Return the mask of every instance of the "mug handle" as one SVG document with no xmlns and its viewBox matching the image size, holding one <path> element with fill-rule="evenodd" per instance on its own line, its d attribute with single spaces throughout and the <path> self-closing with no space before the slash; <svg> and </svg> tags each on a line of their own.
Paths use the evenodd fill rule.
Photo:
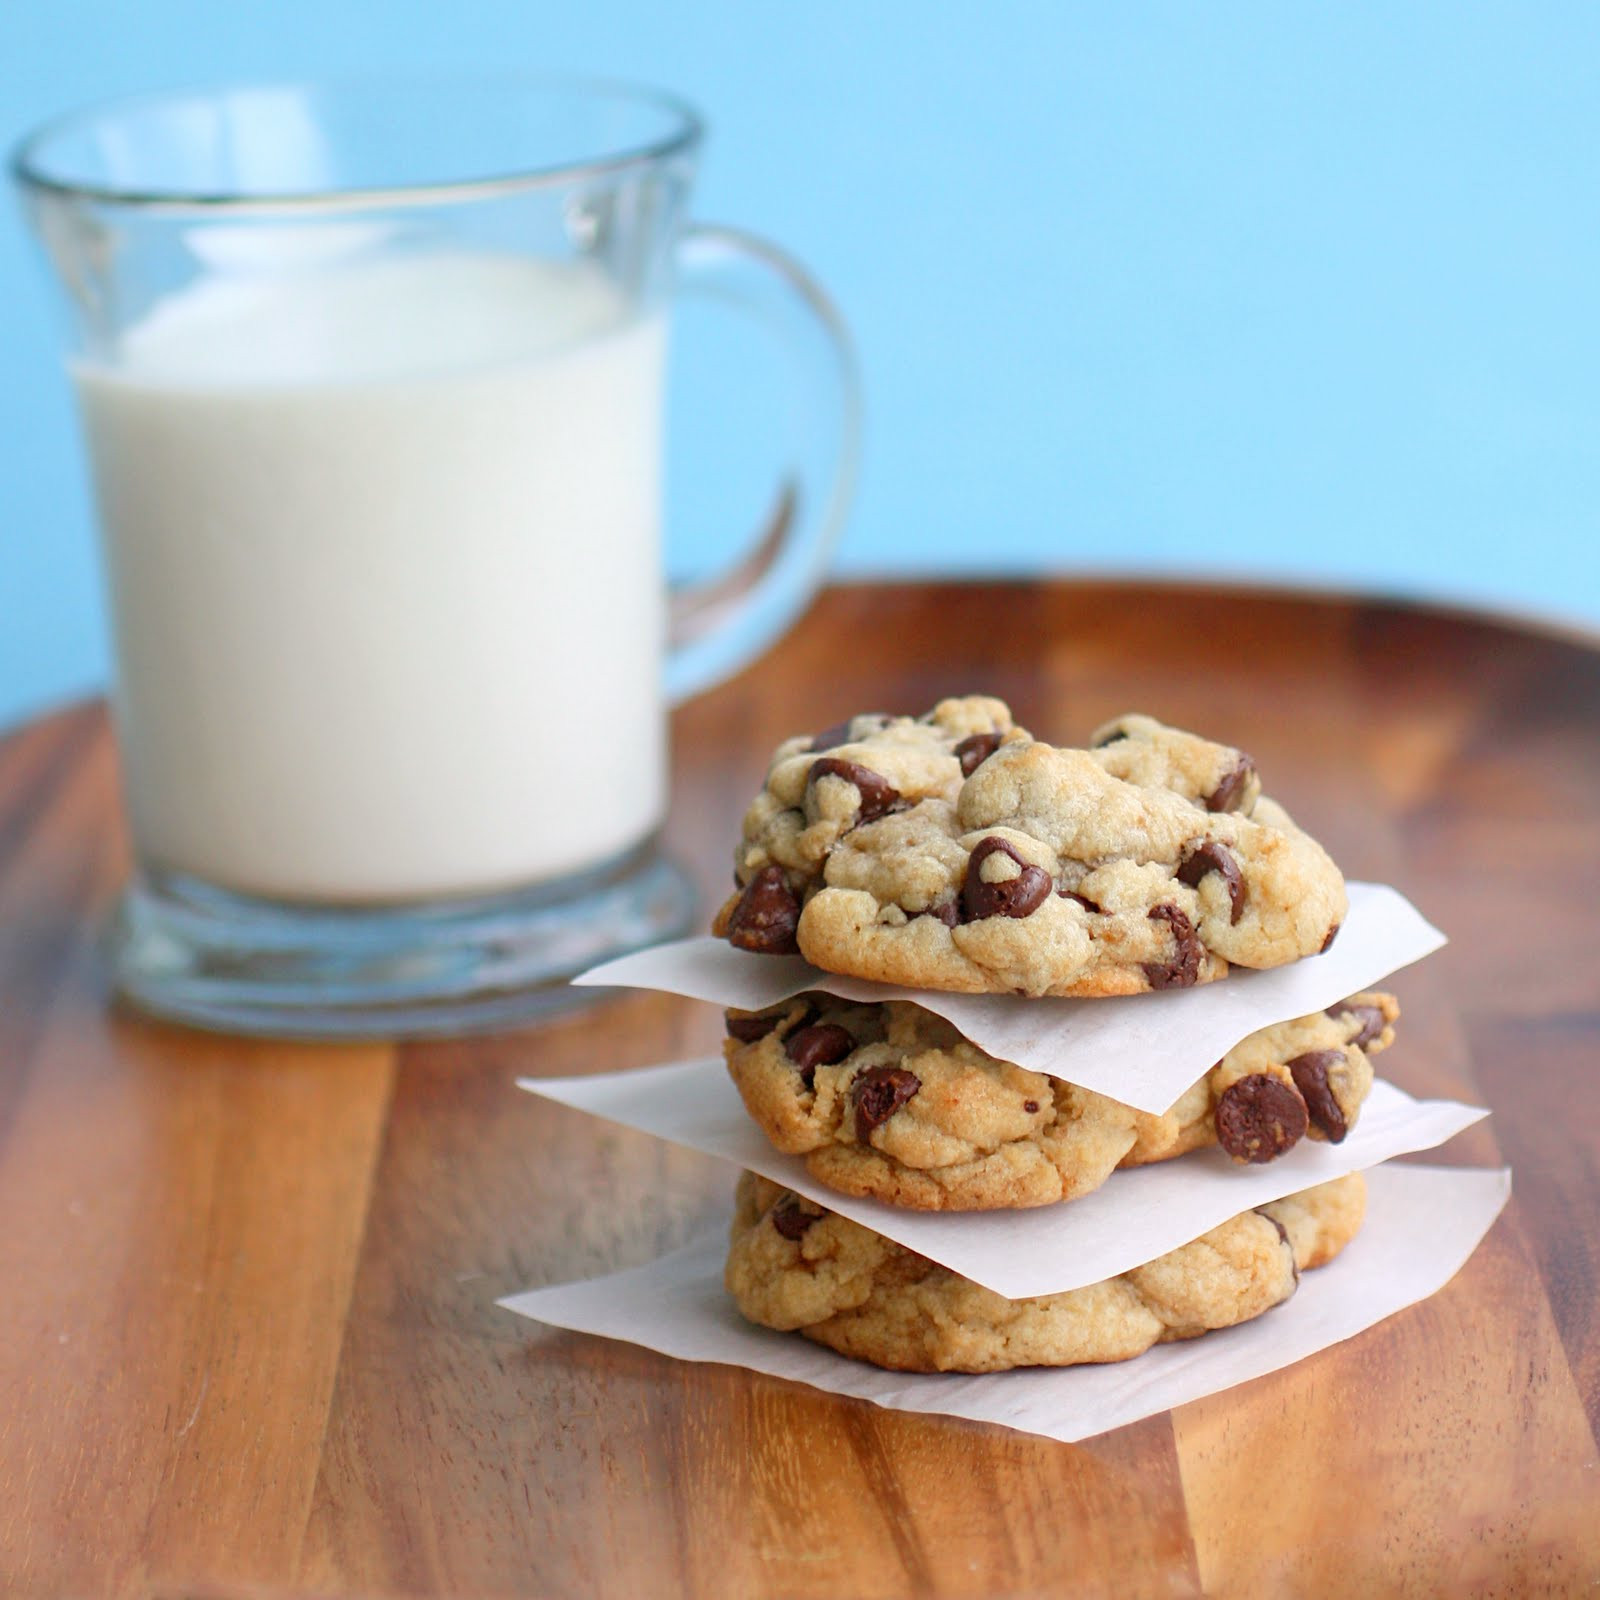
<svg viewBox="0 0 1600 1600">
<path fill-rule="evenodd" d="M 727 678 L 769 647 L 795 620 L 819 587 L 853 495 L 859 450 L 860 396 L 854 352 L 843 321 L 820 285 L 791 257 L 764 239 L 727 227 L 700 225 L 688 228 L 680 243 L 676 260 L 680 293 L 701 295 L 738 308 L 774 329 L 790 355 L 790 384 L 798 396 L 791 453 L 767 517 L 747 550 L 719 573 L 671 588 L 663 690 L 673 706 Z"/>
</svg>

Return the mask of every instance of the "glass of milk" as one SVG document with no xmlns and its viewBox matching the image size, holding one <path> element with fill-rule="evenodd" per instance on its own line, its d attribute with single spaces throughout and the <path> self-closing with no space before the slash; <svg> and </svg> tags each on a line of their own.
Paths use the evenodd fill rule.
<svg viewBox="0 0 1600 1600">
<path fill-rule="evenodd" d="M 602 84 L 477 81 L 245 89 L 137 100 L 55 122 L 22 144 L 13 167 L 72 314 L 71 367 L 94 477 L 117 659 L 114 705 L 136 864 L 113 934 L 115 981 L 136 1005 L 162 1016 L 239 1031 L 308 1036 L 384 1036 L 506 1024 L 562 1002 L 577 969 L 687 928 L 693 911 L 685 879 L 655 848 L 666 806 L 666 711 L 766 648 L 815 589 L 849 494 L 857 409 L 848 342 L 825 296 L 797 265 L 764 241 L 687 220 L 701 121 L 671 96 Z M 751 319 L 752 349 L 774 349 L 796 440 L 770 523 L 732 570 L 672 592 L 664 578 L 661 525 L 663 377 L 673 299 L 700 293 Z"/>
</svg>

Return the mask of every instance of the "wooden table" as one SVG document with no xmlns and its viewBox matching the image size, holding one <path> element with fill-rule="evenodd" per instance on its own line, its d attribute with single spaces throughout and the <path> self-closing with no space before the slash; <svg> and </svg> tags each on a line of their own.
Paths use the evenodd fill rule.
<svg viewBox="0 0 1600 1600">
<path fill-rule="evenodd" d="M 725 1168 L 515 1092 L 513 1076 L 624 1067 L 711 1048 L 720 1030 L 710 1008 L 642 995 L 516 1035 L 389 1047 L 302 1047 L 223 1040 L 108 1013 L 93 935 L 125 868 L 111 742 L 99 707 L 68 710 L 0 743 L 0 1588 L 7 1595 L 687 1595 L 1505 1593 L 1586 1591 L 1600 1579 L 1600 1313 L 1600 652 L 1483 620 L 1376 605 L 1172 588 L 1029 584 L 834 590 L 771 658 L 678 717 L 672 841 L 712 901 L 722 890 L 738 817 L 777 738 L 868 707 L 919 711 L 949 691 L 997 692 L 1042 736 L 1073 740 L 1119 710 L 1142 708 L 1245 745 L 1277 793 L 1353 875 L 1396 882 L 1454 937 L 1448 950 L 1398 980 L 1407 1018 L 1384 1069 L 1409 1090 L 1483 1099 L 1496 1115 L 1448 1148 L 1446 1160 L 1514 1164 L 1514 1202 L 1459 1278 L 1436 1299 L 1296 1368 L 1073 1448 L 979 1424 L 891 1413 L 728 1368 L 682 1365 L 633 1347 L 539 1329 L 493 1307 L 501 1293 L 652 1258 L 726 1206 Z"/>
</svg>

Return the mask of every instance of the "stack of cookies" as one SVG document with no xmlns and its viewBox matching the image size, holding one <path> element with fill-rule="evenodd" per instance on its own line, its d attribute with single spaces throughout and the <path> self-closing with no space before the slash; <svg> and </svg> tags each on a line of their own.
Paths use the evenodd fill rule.
<svg viewBox="0 0 1600 1600">
<path fill-rule="evenodd" d="M 869 714 L 778 747 L 762 791 L 748 809 L 736 858 L 738 890 L 717 915 L 715 933 L 747 953 L 802 956 L 822 971 L 918 991 L 1096 998 L 1134 995 L 1225 981 L 1232 968 L 1276 968 L 1328 949 L 1347 910 L 1344 881 L 1328 854 L 1264 794 L 1253 762 L 1240 751 L 1131 714 L 1098 729 L 1087 749 L 1057 748 L 1032 739 L 997 699 L 949 699 L 918 719 Z M 1340 1143 L 1357 1120 L 1374 1078 L 1370 1058 L 1392 1044 L 1399 1006 L 1388 993 L 1360 993 L 1322 1012 L 1262 1029 L 1237 1044 L 1161 1116 L 988 1054 L 913 998 L 857 1002 L 815 991 L 759 1012 L 728 1011 L 725 1061 L 749 1113 L 776 1149 L 801 1157 L 812 1179 L 834 1192 L 916 1210 L 983 1212 L 1072 1203 L 1128 1169 L 1217 1145 L 1240 1169 L 1278 1159 L 1304 1139 Z M 975 1372 L 1117 1360 L 1257 1316 L 1292 1295 L 1300 1273 L 1332 1260 L 1361 1226 L 1364 1184 L 1356 1173 L 1249 1211 L 1124 1275 L 1061 1294 L 1011 1300 L 748 1171 L 742 1178 L 725 1282 L 745 1316 L 889 1369 Z"/>
</svg>

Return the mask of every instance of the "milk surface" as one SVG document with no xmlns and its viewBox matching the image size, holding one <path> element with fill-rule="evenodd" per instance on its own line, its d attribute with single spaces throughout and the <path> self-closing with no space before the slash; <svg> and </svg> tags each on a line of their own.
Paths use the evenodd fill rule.
<svg viewBox="0 0 1600 1600">
<path fill-rule="evenodd" d="M 280 899 L 355 904 L 492 892 L 556 877 L 605 860 L 649 834 L 664 811 L 664 726 L 658 689 L 664 612 L 658 532 L 664 320 L 632 312 L 596 269 L 464 254 L 208 284 L 166 301 L 127 334 L 118 363 L 77 367 L 110 576 L 119 667 L 117 709 L 131 818 L 141 859 L 233 890 Z"/>
</svg>

